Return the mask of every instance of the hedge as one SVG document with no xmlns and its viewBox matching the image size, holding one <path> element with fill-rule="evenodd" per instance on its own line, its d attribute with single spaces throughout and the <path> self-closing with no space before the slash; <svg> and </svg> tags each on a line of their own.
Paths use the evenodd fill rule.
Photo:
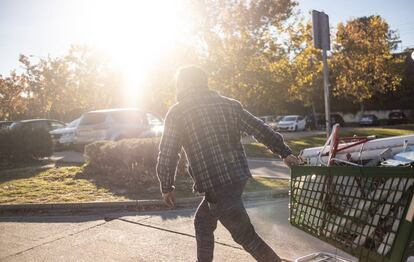
<svg viewBox="0 0 414 262">
<path fill-rule="evenodd" d="M 100 141 L 90 144 L 85 147 L 85 155 L 87 162 L 84 169 L 87 174 L 94 176 L 104 176 L 108 183 L 114 186 L 126 187 L 127 188 L 136 187 L 144 184 L 153 185 L 158 185 L 155 168 L 157 160 L 160 138 L 145 138 L 143 139 L 125 139 L 118 141 Z M 187 175 L 187 161 L 184 153 L 182 151 L 178 171 L 178 175 Z"/>
<path fill-rule="evenodd" d="M 23 129 L 2 129 L 0 132 L 0 161 L 2 165 L 9 163 L 21 162 L 51 156 L 53 152 L 53 143 L 52 139 L 50 135 L 46 130 L 40 129 L 35 130 Z"/>
</svg>

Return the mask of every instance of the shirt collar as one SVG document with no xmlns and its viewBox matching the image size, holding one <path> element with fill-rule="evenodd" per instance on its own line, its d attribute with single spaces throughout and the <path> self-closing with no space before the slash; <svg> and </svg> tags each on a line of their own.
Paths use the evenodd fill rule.
<svg viewBox="0 0 414 262">
<path fill-rule="evenodd" d="M 197 97 L 204 97 L 208 96 L 217 95 L 217 92 L 209 89 L 189 89 L 177 94 L 177 100 L 178 102 L 182 101 L 186 99 L 189 99 Z"/>
</svg>

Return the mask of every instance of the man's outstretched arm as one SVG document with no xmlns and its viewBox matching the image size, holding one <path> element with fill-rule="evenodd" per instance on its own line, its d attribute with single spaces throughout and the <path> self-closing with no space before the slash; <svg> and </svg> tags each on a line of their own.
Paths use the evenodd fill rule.
<svg viewBox="0 0 414 262">
<path fill-rule="evenodd" d="M 179 154 L 182 146 L 181 141 L 181 136 L 180 125 L 178 121 L 174 115 L 170 110 L 167 115 L 165 120 L 164 131 L 160 142 L 158 160 L 156 169 L 158 178 L 160 183 L 160 189 L 163 195 L 164 199 L 169 206 L 174 206 L 174 197 L 173 192 L 174 188 L 175 176 L 178 162 L 180 157 Z"/>
<path fill-rule="evenodd" d="M 297 165 L 298 161 L 296 157 L 292 155 L 292 151 L 284 142 L 283 136 L 280 133 L 276 132 L 262 121 L 254 116 L 249 112 L 243 108 L 241 110 L 241 129 L 246 133 L 254 136 L 257 140 L 265 145 L 274 153 L 279 154 L 288 166 Z"/>
</svg>

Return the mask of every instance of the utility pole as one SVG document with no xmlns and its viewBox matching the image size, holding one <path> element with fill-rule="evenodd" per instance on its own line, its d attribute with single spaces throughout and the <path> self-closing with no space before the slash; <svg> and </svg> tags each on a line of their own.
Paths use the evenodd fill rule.
<svg viewBox="0 0 414 262">
<path fill-rule="evenodd" d="M 329 78 L 329 72 L 327 60 L 327 50 L 330 50 L 330 38 L 329 23 L 329 19 L 328 15 L 323 12 L 312 10 L 313 40 L 315 48 L 322 49 L 323 70 L 324 86 L 325 115 L 326 127 L 326 132 L 329 137 L 331 129 L 330 106 L 330 101 Z"/>
<path fill-rule="evenodd" d="M 323 49 L 322 53 L 323 67 L 324 88 L 324 93 L 325 109 L 326 129 L 327 137 L 329 137 L 331 129 L 330 106 L 330 98 L 329 79 L 329 71 L 327 61 L 327 50 Z"/>
</svg>

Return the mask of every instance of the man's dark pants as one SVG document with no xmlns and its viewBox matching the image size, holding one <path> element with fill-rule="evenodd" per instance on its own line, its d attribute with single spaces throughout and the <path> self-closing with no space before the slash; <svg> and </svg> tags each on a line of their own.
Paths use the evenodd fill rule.
<svg viewBox="0 0 414 262">
<path fill-rule="evenodd" d="M 272 249 L 259 237 L 251 223 L 242 201 L 241 197 L 246 181 L 224 187 L 217 191 L 213 192 L 207 192 L 203 200 L 196 211 L 195 220 L 195 228 L 197 244 L 197 256 L 198 262 L 213 261 L 214 239 L 214 231 L 217 225 L 217 221 L 220 221 L 225 228 L 230 232 L 235 242 L 239 244 L 258 261 L 268 262 L 279 261 L 281 260 Z"/>
</svg>

